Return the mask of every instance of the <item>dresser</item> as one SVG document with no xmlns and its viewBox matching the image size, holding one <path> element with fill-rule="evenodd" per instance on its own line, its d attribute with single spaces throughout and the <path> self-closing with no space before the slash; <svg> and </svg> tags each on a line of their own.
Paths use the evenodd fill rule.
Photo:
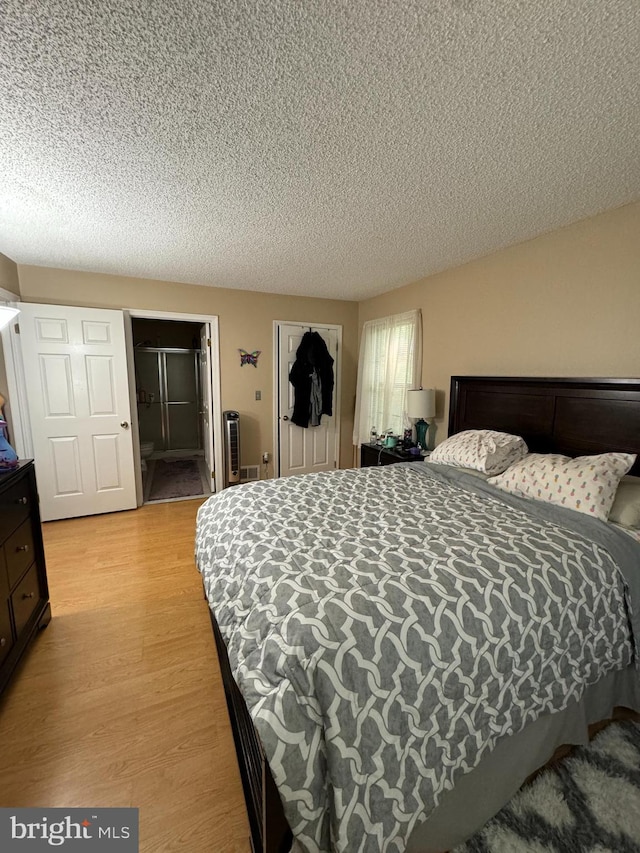
<svg viewBox="0 0 640 853">
<path fill-rule="evenodd" d="M 35 472 L 32 460 L 20 461 L 17 469 L 0 473 L 0 693 L 5 688 L 15 668 L 39 629 L 47 625 L 51 617 Z"/>
<path fill-rule="evenodd" d="M 386 448 L 382 446 L 373 444 L 363 444 L 361 447 L 361 467 L 366 467 L 392 464 L 402 462 L 423 462 L 424 456 L 411 454 L 399 448 Z"/>
</svg>

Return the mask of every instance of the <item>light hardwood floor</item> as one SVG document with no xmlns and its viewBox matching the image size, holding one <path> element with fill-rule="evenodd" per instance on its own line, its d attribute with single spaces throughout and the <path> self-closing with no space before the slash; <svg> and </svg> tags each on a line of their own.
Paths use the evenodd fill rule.
<svg viewBox="0 0 640 853">
<path fill-rule="evenodd" d="M 136 806 L 140 809 L 140 850 L 155 853 L 180 850 L 186 853 L 246 853 L 250 850 L 248 823 L 209 618 L 193 556 L 195 517 L 200 500 L 147 506 L 135 511 L 44 524 L 45 544 L 53 619 L 35 642 L 0 703 L 0 807 L 43 806 L 76 807 Z"/>
</svg>

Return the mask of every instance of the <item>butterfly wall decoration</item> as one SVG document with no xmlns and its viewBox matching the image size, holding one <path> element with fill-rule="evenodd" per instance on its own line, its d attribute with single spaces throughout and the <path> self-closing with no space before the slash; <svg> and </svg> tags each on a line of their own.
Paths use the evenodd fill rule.
<svg viewBox="0 0 640 853">
<path fill-rule="evenodd" d="M 239 348 L 240 356 L 240 365 L 243 366 L 246 364 L 250 364 L 257 368 L 257 364 L 258 358 L 262 351 L 257 350 L 252 352 L 248 352 L 241 348 Z"/>
</svg>

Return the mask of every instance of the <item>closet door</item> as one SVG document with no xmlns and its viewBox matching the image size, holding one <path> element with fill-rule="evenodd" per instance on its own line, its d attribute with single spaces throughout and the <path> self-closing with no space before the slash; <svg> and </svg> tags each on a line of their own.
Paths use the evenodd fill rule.
<svg viewBox="0 0 640 853">
<path fill-rule="evenodd" d="M 278 473 L 282 476 L 330 470 L 337 467 L 339 452 L 339 436 L 340 424 L 337 408 L 340 371 L 338 350 L 341 327 L 335 326 L 277 323 L 278 342 L 277 389 L 278 411 Z M 302 428 L 292 423 L 291 419 L 295 400 L 293 387 L 289 381 L 289 375 L 296 358 L 296 353 L 304 334 L 309 331 L 318 332 L 325 342 L 329 353 L 334 360 L 333 416 L 323 415 L 319 426 Z"/>
<path fill-rule="evenodd" d="M 20 303 L 20 335 L 42 517 L 44 521 L 136 508 L 136 499 L 129 393 L 123 319 L 122 311 Z"/>
</svg>

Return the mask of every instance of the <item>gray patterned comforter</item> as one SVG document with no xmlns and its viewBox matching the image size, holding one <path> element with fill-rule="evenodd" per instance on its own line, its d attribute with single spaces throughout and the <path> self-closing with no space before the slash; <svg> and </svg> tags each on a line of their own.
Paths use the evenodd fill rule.
<svg viewBox="0 0 640 853">
<path fill-rule="evenodd" d="M 195 553 L 210 603 L 228 647 L 231 668 L 251 712 L 297 840 L 305 851 L 402 851 L 414 826 L 429 815 L 444 792 L 502 737 L 518 731 L 541 714 L 561 710 L 607 672 L 627 666 L 634 655 L 631 600 L 640 583 L 640 545 L 608 525 L 567 510 L 511 497 L 454 470 L 415 463 L 292 477 L 235 487 L 209 499 L 199 512 Z"/>
</svg>

